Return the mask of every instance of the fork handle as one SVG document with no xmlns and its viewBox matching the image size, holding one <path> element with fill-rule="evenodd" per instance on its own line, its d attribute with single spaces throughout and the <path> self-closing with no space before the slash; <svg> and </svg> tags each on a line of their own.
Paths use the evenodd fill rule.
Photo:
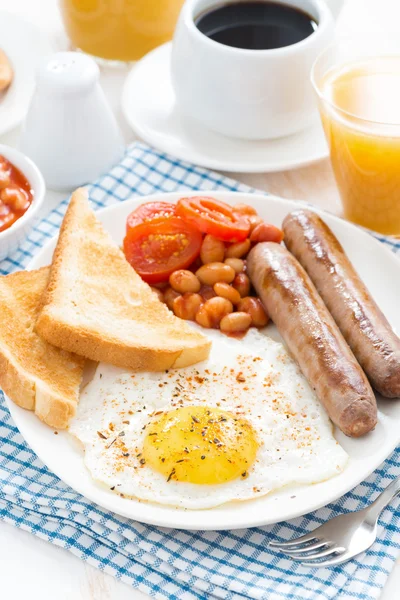
<svg viewBox="0 0 400 600">
<path fill-rule="evenodd" d="M 366 517 L 371 524 L 375 524 L 379 517 L 382 512 L 391 501 L 395 497 L 400 494 L 400 476 L 390 483 L 387 487 L 366 510 Z"/>
</svg>

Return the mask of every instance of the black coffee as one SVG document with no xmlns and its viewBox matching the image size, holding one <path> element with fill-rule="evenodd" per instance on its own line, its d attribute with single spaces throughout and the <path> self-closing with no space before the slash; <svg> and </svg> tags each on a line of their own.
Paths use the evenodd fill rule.
<svg viewBox="0 0 400 600">
<path fill-rule="evenodd" d="M 291 45 L 303 40 L 312 34 L 317 29 L 317 23 L 310 15 L 295 7 L 276 2 L 258 0 L 260 1 L 242 1 L 223 4 L 199 15 L 195 21 L 197 28 L 208 37 L 215 41 L 228 46 L 244 49 L 257 50 L 275 49 Z"/>
</svg>

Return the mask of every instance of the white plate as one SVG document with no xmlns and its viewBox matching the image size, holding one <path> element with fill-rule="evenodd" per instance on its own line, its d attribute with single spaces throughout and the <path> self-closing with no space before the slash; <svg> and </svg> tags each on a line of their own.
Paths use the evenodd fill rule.
<svg viewBox="0 0 400 600">
<path fill-rule="evenodd" d="M 202 125 L 179 114 L 176 104 L 170 78 L 171 43 L 167 43 L 146 55 L 132 70 L 125 81 L 122 97 L 122 110 L 127 120 L 133 129 L 143 140 L 157 148 L 181 159 L 204 167 L 231 172 L 273 172 L 301 167 L 328 157 L 328 149 L 317 113 L 315 119 L 315 125 L 297 134 L 275 140 L 252 141 L 229 138 L 205 129 Z"/>
<path fill-rule="evenodd" d="M 43 32 L 21 18 L 11 13 L 0 11 L 0 47 L 7 55 L 12 65 L 14 72 L 14 78 L 9 88 L 4 92 L 0 92 L 0 136 L 15 127 L 25 118 L 34 88 L 36 69 L 42 58 L 52 53 L 52 49 Z"/>
<path fill-rule="evenodd" d="M 57 436 L 31 413 L 20 408 L 7 400 L 13 419 L 24 437 L 43 462 L 67 484 L 102 507 L 138 521 L 172 528 L 210 530 L 244 528 L 283 521 L 305 514 L 325 505 L 341 496 L 361 482 L 379 466 L 397 445 L 400 439 L 400 401 L 379 401 L 379 423 L 375 431 L 360 439 L 349 439 L 337 431 L 336 436 L 351 458 L 343 473 L 328 481 L 308 486 L 286 488 L 256 500 L 228 504 L 214 509 L 189 511 L 119 497 L 106 488 L 95 483 L 84 466 L 82 452 L 76 441 L 67 432 L 60 432 Z M 400 295 L 400 261 L 386 248 L 366 233 L 348 223 L 325 213 L 324 218 L 343 244 L 353 263 L 395 329 L 400 333 L 400 314 L 398 308 L 398 299 Z M 258 195 L 226 192 L 214 192 L 213 196 L 230 203 L 245 202 L 253 205 L 263 217 L 279 226 L 286 214 L 299 206 L 296 202 Z M 172 193 L 128 201 L 100 211 L 97 215 L 118 244 L 124 235 L 126 217 L 140 202 L 158 199 L 175 202 L 182 194 Z M 50 263 L 55 243 L 54 238 L 44 247 L 30 264 L 30 268 L 37 268 Z"/>
</svg>

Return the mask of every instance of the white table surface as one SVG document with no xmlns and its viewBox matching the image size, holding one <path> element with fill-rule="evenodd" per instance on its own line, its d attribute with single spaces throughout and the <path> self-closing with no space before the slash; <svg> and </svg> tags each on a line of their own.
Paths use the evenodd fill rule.
<svg viewBox="0 0 400 600">
<path fill-rule="evenodd" d="M 10 525 L 0 522 L 0 558 L 1 598 L 43 600 L 144 600 L 147 596 L 88 565 L 65 550 L 54 546 Z M 288 198 L 305 199 L 335 212 L 340 212 L 340 205 L 329 162 L 325 161 L 311 167 L 285 173 L 249 175 L 237 174 L 236 178 L 251 185 Z M 389 29 L 400 34 L 400 0 L 347 0 L 340 22 L 340 33 L 387 31 Z M 58 11 L 58 2 L 54 0 L 0 0 L 0 9 L 18 13 L 35 23 L 50 40 L 56 50 L 66 49 L 68 45 Z M 110 103 L 114 109 L 127 142 L 132 141 L 134 136 L 122 117 L 119 105 L 119 97 L 122 84 L 126 72 L 118 70 L 102 70 L 102 84 Z M 381 600 L 394 600 L 400 597 L 400 559 L 396 565 L 382 594 Z M 58 204 L 64 195 L 48 191 L 47 200 L 43 213 L 47 213 Z M 18 129 L 0 138 L 1 143 L 18 144 Z"/>
</svg>

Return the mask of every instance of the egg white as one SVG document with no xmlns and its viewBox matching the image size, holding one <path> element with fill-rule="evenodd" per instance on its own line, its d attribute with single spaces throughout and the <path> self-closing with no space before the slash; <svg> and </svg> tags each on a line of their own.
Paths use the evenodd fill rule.
<svg viewBox="0 0 400 600">
<path fill-rule="evenodd" d="M 241 340 L 230 339 L 216 331 L 207 332 L 213 343 L 209 359 L 194 366 L 161 373 L 129 373 L 111 365 L 99 364 L 94 377 L 82 394 L 76 415 L 70 425 L 69 431 L 83 444 L 86 465 L 93 478 L 119 494 L 144 500 L 190 509 L 203 509 L 217 506 L 230 501 L 244 500 L 257 497 L 291 484 L 310 484 L 329 479 L 342 471 L 349 457 L 334 438 L 332 425 L 326 413 L 295 363 L 281 344 L 253 329 Z M 170 480 L 143 463 L 141 455 L 147 425 L 158 411 L 167 411 L 185 405 L 200 405 L 224 409 L 245 418 L 252 424 L 260 444 L 255 462 L 249 470 L 247 477 L 216 485 L 205 485 L 186 483 Z M 185 384 L 186 378 L 195 376 L 205 381 L 195 386 Z M 237 375 L 240 370 L 245 381 L 237 382 Z M 178 382 L 183 392 L 174 395 Z M 126 456 L 122 456 L 121 443 L 126 447 Z"/>
</svg>

